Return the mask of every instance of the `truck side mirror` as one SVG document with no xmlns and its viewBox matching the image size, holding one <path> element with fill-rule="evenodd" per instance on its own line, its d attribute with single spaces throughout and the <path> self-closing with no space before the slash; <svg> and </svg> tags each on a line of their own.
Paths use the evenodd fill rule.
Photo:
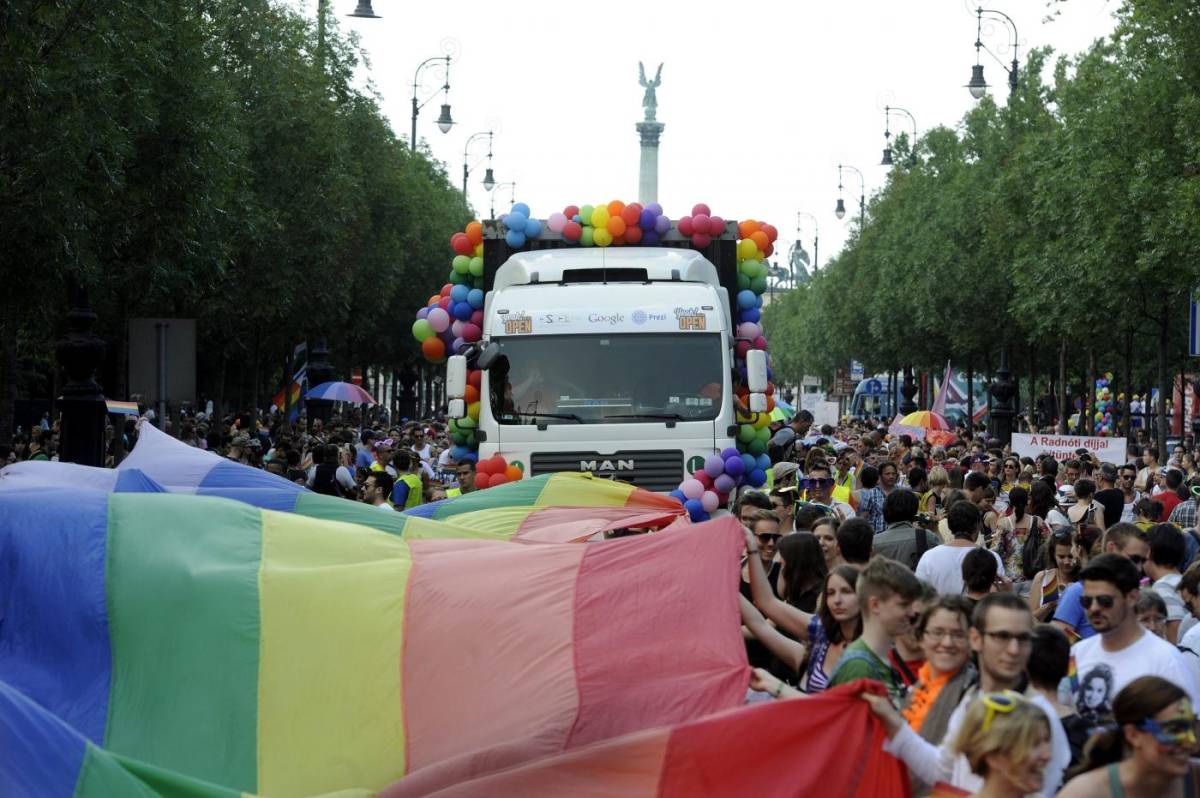
<svg viewBox="0 0 1200 798">
<path fill-rule="evenodd" d="M 765 393 L 768 387 L 767 368 L 767 355 L 765 351 L 759 350 L 749 350 L 746 355 L 747 381 L 750 394 L 749 399 L 749 411 L 756 413 L 765 412 L 767 407 L 767 398 Z"/>
<path fill-rule="evenodd" d="M 467 358 L 461 355 L 453 355 L 447 360 L 446 387 L 448 401 L 447 408 L 447 417 L 455 419 L 463 418 L 466 414 L 465 392 L 467 381 Z"/>
<path fill-rule="evenodd" d="M 488 342 L 476 358 L 476 367 L 481 370 L 490 370 L 500 352 L 500 348 L 495 342 Z"/>
</svg>

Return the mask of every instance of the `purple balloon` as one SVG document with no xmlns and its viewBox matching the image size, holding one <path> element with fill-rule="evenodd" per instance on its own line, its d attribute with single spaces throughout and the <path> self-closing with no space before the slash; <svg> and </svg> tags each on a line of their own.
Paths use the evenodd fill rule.
<svg viewBox="0 0 1200 798">
<path fill-rule="evenodd" d="M 655 216 L 661 216 L 664 212 L 660 203 L 653 202 L 645 206 L 646 210 L 652 211 Z"/>
<path fill-rule="evenodd" d="M 465 345 L 463 337 L 456 337 L 453 341 L 450 347 L 450 354 L 458 354 Z"/>
<path fill-rule="evenodd" d="M 736 487 L 737 481 L 731 476 L 727 474 L 722 474 L 714 479 L 714 489 L 721 494 L 727 494 Z M 741 462 L 739 457 L 738 462 Z"/>
<path fill-rule="evenodd" d="M 654 228 L 655 232 L 660 235 L 665 235 L 670 230 L 671 224 L 670 220 L 665 216 L 658 216 L 655 221 Z"/>
<path fill-rule="evenodd" d="M 736 447 L 728 447 L 722 451 L 720 455 L 724 460 L 728 460 L 733 457 L 740 458 L 741 454 Z"/>
<path fill-rule="evenodd" d="M 419 319 L 426 319 L 431 309 L 430 307 L 424 307 L 417 311 L 416 318 Z"/>
<path fill-rule="evenodd" d="M 728 458 L 725 462 L 725 473 L 732 478 L 737 479 L 741 477 L 745 472 L 745 464 L 739 453 L 739 456 Z"/>
<path fill-rule="evenodd" d="M 659 235 L 653 230 L 648 230 L 643 233 L 642 244 L 648 246 L 657 244 L 659 241 Z"/>
<path fill-rule="evenodd" d="M 710 477 L 715 478 L 725 472 L 725 461 L 718 455 L 710 455 L 704 462 L 703 471 Z"/>
<path fill-rule="evenodd" d="M 647 208 L 641 212 L 638 226 L 644 230 L 648 230 L 653 229 L 656 218 L 656 213 Z"/>
</svg>

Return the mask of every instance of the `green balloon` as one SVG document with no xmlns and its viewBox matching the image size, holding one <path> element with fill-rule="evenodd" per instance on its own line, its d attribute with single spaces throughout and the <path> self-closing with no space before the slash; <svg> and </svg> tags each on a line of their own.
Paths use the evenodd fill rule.
<svg viewBox="0 0 1200 798">
<path fill-rule="evenodd" d="M 739 426 L 738 435 L 738 440 L 743 443 L 749 443 L 756 439 L 756 431 L 752 425 L 748 424 L 743 424 Z"/>
<path fill-rule="evenodd" d="M 750 282 L 749 288 L 756 294 L 763 294 L 767 289 L 766 278 L 759 276 L 755 276 Z"/>
<path fill-rule="evenodd" d="M 594 211 L 594 207 L 590 205 L 585 205 L 580 207 L 580 218 L 586 229 L 586 226 L 590 225 L 590 220 Z"/>
<path fill-rule="evenodd" d="M 757 439 L 749 443 L 748 452 L 756 457 L 766 452 L 766 443 Z"/>
<path fill-rule="evenodd" d="M 580 244 L 583 246 L 594 246 L 593 227 L 583 227 L 580 239 Z"/>
<path fill-rule="evenodd" d="M 462 445 L 465 443 L 466 437 L 464 434 L 457 432 L 451 434 L 451 440 L 457 445 Z"/>
<path fill-rule="evenodd" d="M 481 275 L 480 277 L 471 277 L 472 287 L 482 289 L 484 286 L 484 281 Z"/>
<path fill-rule="evenodd" d="M 458 427 L 463 430 L 473 430 L 476 426 L 476 421 L 468 416 L 458 419 Z"/>
<path fill-rule="evenodd" d="M 435 334 L 435 332 L 427 319 L 417 319 L 412 326 L 412 332 L 415 339 L 422 342 Z"/>
<path fill-rule="evenodd" d="M 751 287 L 751 279 L 741 272 L 737 276 L 737 287 L 739 291 L 744 290 L 749 290 Z"/>
<path fill-rule="evenodd" d="M 475 431 L 471 430 L 466 433 L 464 445 L 474 450 L 478 447 Z"/>
<path fill-rule="evenodd" d="M 452 270 L 448 276 L 448 281 L 452 284 L 465 284 L 470 277 L 467 276 Z"/>
<path fill-rule="evenodd" d="M 764 443 L 769 442 L 772 436 L 772 433 L 768 425 L 756 430 L 757 438 Z"/>
<path fill-rule="evenodd" d="M 484 261 L 482 257 L 469 258 L 468 270 L 471 276 L 482 277 L 484 269 Z"/>
<path fill-rule="evenodd" d="M 466 274 L 469 270 L 471 258 L 463 255 L 458 255 L 453 258 L 452 265 L 454 271 L 460 274 Z"/>
</svg>

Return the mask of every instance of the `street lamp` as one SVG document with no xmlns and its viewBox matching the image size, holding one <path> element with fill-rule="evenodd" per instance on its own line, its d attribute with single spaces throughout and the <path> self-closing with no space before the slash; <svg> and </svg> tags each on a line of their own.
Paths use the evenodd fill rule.
<svg viewBox="0 0 1200 798">
<path fill-rule="evenodd" d="M 838 164 L 838 170 L 839 178 L 838 187 L 839 195 L 835 210 L 835 215 L 839 220 L 844 218 L 846 211 L 844 203 L 841 195 L 843 190 L 842 175 L 843 170 L 850 170 L 857 174 L 860 181 L 860 229 L 865 225 L 865 181 L 862 172 L 854 166 L 848 165 Z"/>
<path fill-rule="evenodd" d="M 800 237 L 800 217 L 807 217 L 814 224 L 814 243 L 812 265 L 814 272 L 819 268 L 819 226 L 817 217 L 812 214 L 802 211 L 797 211 L 797 236 Z"/>
<path fill-rule="evenodd" d="M 469 162 L 469 150 L 472 143 L 476 140 L 486 136 L 488 141 L 488 151 L 486 158 L 489 163 L 482 182 L 486 191 L 491 191 L 495 184 L 494 178 L 490 164 L 493 156 L 492 149 L 493 131 L 489 130 L 475 133 L 468 138 L 464 147 L 463 176 L 463 188 L 464 198 L 466 197 L 468 188 L 468 179 L 470 171 Z"/>
<path fill-rule="evenodd" d="M 496 184 L 491 192 L 490 218 L 495 220 L 495 198 L 505 186 L 510 188 L 510 206 L 515 203 L 515 180 Z"/>
<path fill-rule="evenodd" d="M 903 108 L 885 105 L 885 147 L 880 165 L 886 166 L 890 166 L 894 165 L 892 149 L 890 145 L 890 114 L 894 112 L 906 115 L 912 123 L 913 129 L 913 137 L 912 144 L 914 156 L 917 137 L 917 125 L 914 117 L 910 112 Z"/>
<path fill-rule="evenodd" d="M 448 54 L 427 59 L 419 65 L 414 75 L 412 103 L 410 148 L 415 151 L 417 140 L 417 119 L 420 110 L 436 96 L 437 90 L 423 101 L 419 101 L 420 75 L 424 69 L 435 62 L 444 62 L 442 66 L 445 82 L 441 89 L 444 101 L 441 107 L 441 113 L 437 121 L 438 128 L 444 133 L 448 132 L 454 123 L 451 115 L 450 106 L 448 102 L 449 78 L 449 67 L 453 57 Z"/>
<path fill-rule="evenodd" d="M 971 78 L 966 86 L 974 99 L 979 100 L 986 94 L 988 86 L 983 73 L 983 66 L 980 62 L 980 50 L 987 51 L 1006 71 L 1009 79 L 1010 95 L 1015 94 L 1018 83 L 1019 72 L 1018 51 L 1019 37 L 1015 23 L 1008 15 L 996 10 L 977 7 L 977 35 L 975 46 L 977 53 L 977 63 L 972 66 Z M 995 18 L 1002 19 L 1011 30 L 1012 36 L 1011 48 L 1013 57 L 1010 66 L 1005 66 L 1003 61 L 982 44 L 982 19 L 984 14 L 989 14 Z"/>
<path fill-rule="evenodd" d="M 371 0 L 358 0 L 355 10 L 347 16 L 353 17 L 375 19 L 382 18 L 374 13 Z"/>
</svg>

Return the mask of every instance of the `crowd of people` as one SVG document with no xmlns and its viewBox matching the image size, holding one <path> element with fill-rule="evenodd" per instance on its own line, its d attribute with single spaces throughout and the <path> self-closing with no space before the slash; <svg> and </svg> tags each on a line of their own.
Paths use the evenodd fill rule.
<svg viewBox="0 0 1200 798">
<path fill-rule="evenodd" d="M 916 794 L 954 795 L 1200 796 L 1195 708 L 1200 691 L 1200 539 L 1195 529 L 1200 483 L 1183 442 L 1163 462 L 1154 446 L 1131 445 L 1124 464 L 1104 463 L 1085 449 L 1063 463 L 1048 455 L 1017 457 L 998 442 L 966 431 L 950 446 L 935 446 L 864 425 L 813 428 L 811 417 L 802 411 L 773 439 L 771 488 L 741 494 L 733 510 L 747 531 L 742 580 L 743 634 L 754 670 L 749 701 L 802 697 L 863 678 L 884 684 L 886 695 L 863 694 L 886 729 L 885 749 L 906 763 Z"/>
</svg>

